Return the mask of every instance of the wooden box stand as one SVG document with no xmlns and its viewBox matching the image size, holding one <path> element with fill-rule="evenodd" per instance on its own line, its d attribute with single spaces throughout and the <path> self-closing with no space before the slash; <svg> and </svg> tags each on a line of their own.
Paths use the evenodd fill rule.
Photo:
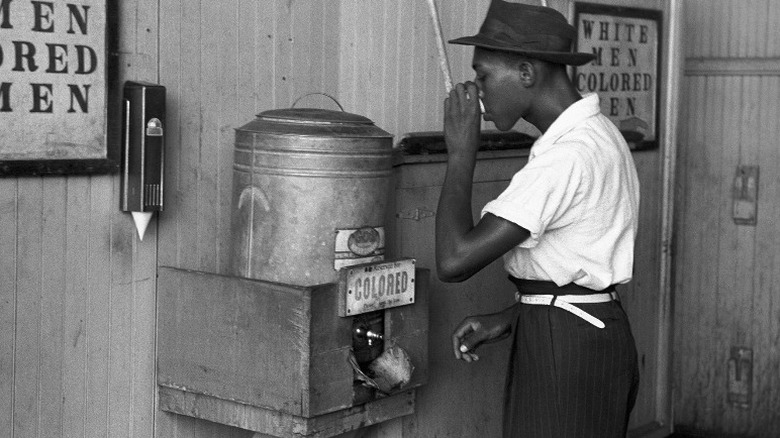
<svg viewBox="0 0 780 438">
<path fill-rule="evenodd" d="M 379 395 L 355 383 L 349 357 L 352 345 L 352 319 L 338 316 L 338 283 L 302 287 L 161 266 L 158 276 L 158 364 L 157 375 L 161 410 L 207 420 L 277 437 L 329 437 L 414 412 L 415 388 L 427 381 L 428 297 L 428 270 L 416 269 L 416 296 L 414 304 L 384 310 L 385 347 L 396 344 L 408 352 L 415 368 L 410 383 L 388 395 Z"/>
</svg>

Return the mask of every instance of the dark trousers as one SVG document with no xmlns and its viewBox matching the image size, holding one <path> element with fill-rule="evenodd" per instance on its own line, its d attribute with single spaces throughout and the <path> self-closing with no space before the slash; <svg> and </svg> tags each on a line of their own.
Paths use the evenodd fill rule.
<svg viewBox="0 0 780 438">
<path fill-rule="evenodd" d="M 513 326 L 513 343 L 506 385 L 504 417 L 504 438 L 623 438 L 626 434 L 629 415 L 636 399 L 638 383 L 638 371 L 636 347 L 626 315 L 618 300 L 605 303 L 575 305 L 604 322 L 607 327 L 600 329 L 566 310 L 546 305 L 517 304 L 515 322 Z M 560 289 L 552 283 L 514 280 L 522 294 L 586 294 L 596 292 L 573 285 Z"/>
</svg>

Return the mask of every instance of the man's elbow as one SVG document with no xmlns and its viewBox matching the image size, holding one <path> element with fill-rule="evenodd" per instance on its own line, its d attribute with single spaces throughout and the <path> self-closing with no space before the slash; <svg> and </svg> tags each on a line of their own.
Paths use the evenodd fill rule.
<svg viewBox="0 0 780 438">
<path fill-rule="evenodd" d="M 437 275 L 440 281 L 449 283 L 453 283 L 465 281 L 474 274 L 467 269 L 466 270 L 465 264 L 460 262 L 455 257 L 445 257 L 443 258 L 437 258 Z"/>
</svg>

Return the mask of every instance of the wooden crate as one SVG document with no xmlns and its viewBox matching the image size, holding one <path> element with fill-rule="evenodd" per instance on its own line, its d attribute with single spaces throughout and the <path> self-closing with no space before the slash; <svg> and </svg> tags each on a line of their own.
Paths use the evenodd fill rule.
<svg viewBox="0 0 780 438">
<path fill-rule="evenodd" d="M 338 284 L 302 287 L 203 272 L 161 267 L 158 276 L 158 380 L 161 410 L 209 420 L 279 437 L 326 437 L 414 412 L 414 389 L 427 381 L 428 300 L 427 296 L 428 270 L 418 269 L 415 304 L 385 310 L 385 345 L 397 344 L 408 352 L 415 367 L 411 382 L 390 396 L 378 397 L 354 384 L 353 372 L 348 360 L 352 343 L 352 319 L 338 317 Z"/>
</svg>

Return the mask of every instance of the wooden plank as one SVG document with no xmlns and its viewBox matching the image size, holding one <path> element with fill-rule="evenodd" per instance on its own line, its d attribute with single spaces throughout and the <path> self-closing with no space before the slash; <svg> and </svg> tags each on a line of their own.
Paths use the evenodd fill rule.
<svg viewBox="0 0 780 438">
<path fill-rule="evenodd" d="M 715 336 L 719 339 L 714 346 L 715 350 L 714 373 L 717 385 L 715 389 L 715 409 L 712 427 L 721 427 L 739 415 L 738 408 L 727 403 L 729 375 L 727 366 L 731 347 L 746 347 L 750 345 L 749 334 L 740 315 L 741 304 L 746 301 L 750 304 L 752 293 L 752 284 L 745 284 L 741 277 L 746 262 L 736 259 L 743 255 L 739 248 L 743 245 L 745 228 L 734 224 L 732 215 L 733 207 L 733 195 L 731 191 L 737 167 L 742 163 L 739 151 L 748 140 L 744 138 L 741 124 L 745 122 L 745 113 L 742 108 L 745 97 L 744 79 L 737 77 L 727 77 L 719 81 L 725 93 L 725 105 L 735 105 L 735 110 L 727 116 L 725 108 L 718 116 L 724 126 L 720 150 L 721 174 L 722 182 L 719 188 L 719 201 L 718 206 L 721 217 L 719 232 L 720 240 L 718 248 L 718 274 Z"/>
<path fill-rule="evenodd" d="M 202 70 L 201 47 L 202 43 L 201 26 L 202 15 L 201 10 L 201 2 L 183 2 L 179 10 L 180 16 L 175 19 L 180 20 L 180 44 L 172 55 L 178 57 L 181 68 L 178 79 L 182 84 L 178 103 L 179 109 L 180 144 L 178 146 L 180 153 L 179 166 L 176 172 L 178 183 L 176 194 L 180 202 L 174 219 L 177 223 L 178 231 L 178 239 L 176 243 L 177 257 L 174 265 L 191 269 L 198 269 L 203 245 L 209 245 L 208 241 L 197 234 L 202 208 L 208 208 L 208 205 L 203 205 L 199 194 L 202 187 L 202 177 L 200 155 L 204 147 L 211 147 L 204 144 L 201 131 L 202 104 L 201 106 Z"/>
<path fill-rule="evenodd" d="M 412 130 L 422 130 L 427 127 L 440 125 L 443 118 L 443 97 L 442 92 L 444 88 L 441 70 L 437 68 L 438 58 L 436 44 L 433 37 L 430 19 L 426 12 L 423 2 L 415 2 L 414 26 L 419 30 L 416 41 L 421 51 L 414 54 L 421 57 L 414 59 L 422 69 L 420 76 L 415 76 L 414 90 L 417 94 L 417 100 L 412 109 Z"/>
<path fill-rule="evenodd" d="M 766 294 L 771 304 L 769 310 L 769 323 L 763 328 L 765 335 L 769 336 L 766 349 L 770 358 L 770 362 L 766 364 L 769 369 L 777 369 L 780 364 L 780 352 L 774 336 L 780 332 L 780 320 L 775 316 L 780 309 L 780 300 L 777 299 L 780 282 L 780 246 L 778 242 L 776 233 L 770 232 L 774 236 L 774 263 L 768 270 L 759 272 L 772 272 L 771 276 L 768 280 L 772 286 L 766 290 Z M 766 424 L 766 431 L 780 430 L 780 418 L 774 415 L 780 405 L 780 391 L 775 390 L 780 387 L 780 375 L 773 373 L 769 375 L 771 380 L 768 386 L 762 387 L 762 391 L 767 391 L 763 388 L 769 388 L 769 398 L 761 398 L 771 404 L 770 408 L 761 411 L 765 416 L 771 418 Z M 774 146 L 780 132 L 780 128 L 777 123 L 770 122 L 765 126 L 772 126 L 773 130 L 768 130 L 768 139 L 765 144 L 773 159 L 766 161 L 774 166 L 774 172 L 780 172 L 780 154 Z M 771 190 L 766 191 L 765 199 L 774 199 L 773 210 L 766 208 L 768 217 L 780 217 L 780 190 L 777 179 L 773 179 L 774 184 Z M 769 100 L 773 105 L 771 111 L 763 112 L 774 121 L 779 111 L 776 102 Z M 780 90 L 780 82 L 774 81 L 773 90 Z"/>
<path fill-rule="evenodd" d="M 370 67 L 368 74 L 367 87 L 363 102 L 367 106 L 362 113 L 374 121 L 380 126 L 386 126 L 385 113 L 385 103 L 383 97 L 385 85 L 384 66 L 387 61 L 385 53 L 386 48 L 385 41 L 388 31 L 384 26 L 385 2 L 381 0 L 372 0 L 367 7 L 374 12 L 363 16 L 370 30 L 370 42 L 366 46 L 368 53 L 365 59 Z"/>
<path fill-rule="evenodd" d="M 634 263 L 635 268 L 632 282 L 619 288 L 623 305 L 629 317 L 639 356 L 640 382 L 639 394 L 630 422 L 631 428 L 657 421 L 656 401 L 658 395 L 656 391 L 659 365 L 658 336 L 658 319 L 656 310 L 660 304 L 660 271 L 660 243 L 658 239 L 661 228 L 660 206 L 661 202 L 660 150 L 651 150 L 633 154 L 639 177 L 641 193 L 641 202 L 639 216 L 639 228 L 635 243 Z"/>
<path fill-rule="evenodd" d="M 415 64 L 408 61 L 410 55 L 413 51 L 416 40 L 412 36 L 413 29 L 409 27 L 413 20 L 415 8 L 404 2 L 399 9 L 394 25 L 398 29 L 396 45 L 396 60 L 397 70 L 395 78 L 395 113 L 393 117 L 395 123 L 390 132 L 396 134 L 396 141 L 401 133 L 410 131 L 410 119 L 413 106 L 417 101 L 418 97 L 412 84 Z"/>
<path fill-rule="evenodd" d="M 289 87 L 291 104 L 306 94 L 320 91 L 314 84 L 314 77 L 318 74 L 313 71 L 313 58 L 318 50 L 315 50 L 316 41 L 321 35 L 314 36 L 312 28 L 321 17 L 317 17 L 313 14 L 314 2 L 297 2 L 288 4 L 289 24 L 289 50 L 291 54 L 285 84 Z M 296 107 L 317 106 L 311 102 L 316 102 L 316 95 L 302 99 Z M 281 107 L 288 107 L 284 103 Z"/>
<path fill-rule="evenodd" d="M 241 113 L 236 103 L 240 94 L 248 94 L 244 91 L 240 92 L 238 87 L 241 67 L 238 63 L 239 52 L 253 46 L 246 41 L 239 40 L 240 31 L 236 24 L 237 16 L 245 12 L 239 8 L 239 0 L 221 3 L 222 12 L 218 15 L 219 28 L 224 29 L 224 32 L 220 32 L 219 49 L 217 60 L 220 79 L 216 85 L 218 115 L 216 119 L 217 141 L 215 147 L 214 180 L 216 200 L 214 207 L 215 213 L 213 228 L 215 243 L 215 261 L 214 272 L 227 273 L 229 269 L 230 254 L 233 247 L 230 241 L 232 206 L 232 169 L 235 134 L 233 130 L 251 119 L 254 113 Z"/>
<path fill-rule="evenodd" d="M 158 286 L 159 305 L 158 360 L 158 383 L 165 386 L 182 388 L 254 405 L 277 409 L 293 414 L 306 415 L 308 409 L 306 395 L 303 391 L 308 374 L 304 374 L 302 360 L 307 359 L 303 349 L 308 349 L 309 325 L 308 289 L 277 285 L 245 279 L 160 267 Z M 224 348 L 232 349 L 233 357 L 224 354 Z"/>
<path fill-rule="evenodd" d="M 716 0 L 712 5 L 712 11 L 718 10 L 721 13 L 715 14 L 705 10 L 704 12 L 705 24 L 702 28 L 702 31 L 705 32 L 705 38 L 703 46 L 704 56 L 720 56 L 725 57 L 726 55 L 722 49 L 723 45 L 720 40 L 724 39 L 728 42 L 728 35 L 724 32 L 713 32 L 713 29 L 722 29 L 718 20 L 722 14 L 726 14 L 722 6 L 724 2 L 723 0 Z"/>
<path fill-rule="evenodd" d="M 340 1 L 339 5 L 341 16 L 339 23 L 339 52 L 338 99 L 348 112 L 356 112 L 356 87 L 353 85 L 356 79 L 356 64 L 358 48 L 360 41 L 357 37 L 354 24 L 359 8 L 358 2 L 352 1 Z"/>
<path fill-rule="evenodd" d="M 227 32 L 222 31 L 214 32 L 214 25 L 221 22 L 221 16 L 229 12 L 221 2 L 204 1 L 200 3 L 200 32 L 201 40 L 199 45 L 200 73 L 201 89 L 195 98 L 198 103 L 200 116 L 199 122 L 200 144 L 197 152 L 198 184 L 197 200 L 198 208 L 194 220 L 196 227 L 192 236 L 197 239 L 198 250 L 196 269 L 212 272 L 217 270 L 217 230 L 220 226 L 217 209 L 220 205 L 218 196 L 219 190 L 217 186 L 220 165 L 219 154 L 220 145 L 219 126 L 221 108 L 219 104 L 221 99 L 219 92 L 222 83 L 229 80 L 228 72 L 222 67 L 223 61 L 220 54 L 229 46 L 224 39 Z"/>
<path fill-rule="evenodd" d="M 133 279 L 130 303 L 131 307 L 130 357 L 132 361 L 125 365 L 131 370 L 131 388 L 126 397 L 133 403 L 130 432 L 134 435 L 153 436 L 155 415 L 157 411 L 155 405 L 155 392 L 149 389 L 155 388 L 156 301 L 155 297 L 156 287 L 157 251 L 155 228 L 151 228 L 152 233 L 147 232 L 147 238 L 142 242 L 137 240 L 133 256 Z"/>
<path fill-rule="evenodd" d="M 84 430 L 84 436 L 107 436 L 109 423 L 110 356 L 112 276 L 112 260 L 117 252 L 121 252 L 121 246 L 112 245 L 112 212 L 115 216 L 119 200 L 113 195 L 119 191 L 117 178 L 91 178 L 85 181 L 72 181 L 69 188 L 68 205 L 84 204 L 88 206 L 68 208 L 69 235 L 74 239 L 72 251 L 81 252 L 84 244 L 86 253 L 83 261 L 73 260 L 68 267 L 73 282 L 72 286 L 74 295 L 84 294 L 86 318 L 83 323 L 84 335 L 81 340 L 86 357 L 80 358 L 85 373 Z M 74 357 L 74 369 L 77 362 Z"/>
<path fill-rule="evenodd" d="M 722 49 L 725 49 L 724 57 L 741 57 L 745 56 L 745 46 L 746 34 L 745 29 L 742 25 L 744 18 L 746 7 L 726 0 L 723 7 L 725 14 L 719 17 L 720 21 L 721 29 L 727 30 L 718 32 L 718 27 L 713 28 L 721 38 L 725 39 L 725 43 L 722 43 Z"/>
<path fill-rule="evenodd" d="M 382 93 L 380 99 L 383 106 L 382 111 L 382 117 L 378 125 L 389 132 L 398 133 L 398 120 L 396 116 L 399 83 L 398 72 L 400 67 L 398 45 L 401 35 L 401 30 L 397 23 L 400 13 L 404 6 L 401 2 L 382 2 L 382 27 L 385 31 L 383 49 L 384 59 L 381 63 L 382 69 Z"/>
<path fill-rule="evenodd" d="M 688 124 L 680 124 L 676 161 L 675 184 L 672 191 L 674 206 L 674 214 L 672 228 L 670 271 L 671 297 L 672 311 L 670 329 L 672 333 L 672 349 L 670 381 L 670 388 L 678 388 L 680 384 L 680 375 L 687 363 L 679 352 L 686 351 L 684 346 L 687 339 L 683 330 L 677 330 L 678 321 L 682 321 L 681 317 L 684 300 L 681 299 L 683 288 L 682 276 L 678 274 L 680 261 L 685 258 L 685 246 L 680 243 L 682 239 L 678 234 L 686 222 L 687 202 L 686 192 L 688 177 L 681 171 L 687 167 L 687 153 L 692 136 L 689 133 L 692 119 L 688 105 L 680 105 L 680 120 L 688 120 Z M 682 78 L 680 102 L 685 102 L 691 98 L 692 79 Z M 682 391 L 678 391 L 674 400 L 680 399 Z"/>
<path fill-rule="evenodd" d="M 132 219 L 129 215 L 117 215 L 111 218 L 111 244 L 114 249 L 112 253 L 110 270 L 112 274 L 109 296 L 109 340 L 108 371 L 109 375 L 108 400 L 109 407 L 108 416 L 108 435 L 114 437 L 130 437 L 133 411 L 132 389 L 133 370 L 132 366 L 133 324 L 134 317 L 133 310 L 133 255 L 137 238 L 133 228 Z"/>
<path fill-rule="evenodd" d="M 118 194 L 118 181 L 114 181 L 111 187 L 95 184 L 92 188 L 91 204 L 103 203 L 109 206 L 114 213 L 103 217 L 108 221 L 108 237 L 111 250 L 109 260 L 110 284 L 102 286 L 102 290 L 107 291 L 108 297 L 108 352 L 105 358 L 108 375 L 107 397 L 108 413 L 106 420 L 108 437 L 129 437 L 132 432 L 132 418 L 135 408 L 132 396 L 133 380 L 133 360 L 132 355 L 133 337 L 133 275 L 135 246 L 138 240 L 137 234 L 131 215 L 127 213 L 117 212 L 118 198 L 114 194 Z M 131 60 L 133 55 L 128 58 L 122 58 L 121 64 Z"/>
<path fill-rule="evenodd" d="M 753 298 L 760 292 L 754 289 L 754 280 L 756 227 L 735 225 L 736 246 L 723 254 L 724 258 L 731 258 L 734 271 L 733 275 L 735 286 L 732 291 L 726 290 L 722 291 L 726 299 L 724 304 L 728 315 L 727 323 L 731 327 L 734 346 L 745 346 L 754 350 L 754 364 L 756 359 L 754 347 L 754 334 L 751 329 L 753 314 Z M 758 85 L 759 77 L 745 77 L 738 79 L 741 83 L 739 101 L 741 100 L 739 117 L 733 117 L 738 125 L 734 127 L 735 137 L 724 137 L 724 144 L 739 144 L 739 150 L 737 157 L 739 165 L 757 165 L 759 146 L 756 133 L 760 131 L 758 107 L 763 92 Z M 738 433 L 746 433 L 750 430 L 752 411 L 732 405 L 727 414 L 720 420 L 729 425 L 724 429 Z M 731 204 L 733 209 L 733 194 L 727 191 L 727 195 L 732 199 Z M 736 166 L 734 166 L 732 176 L 736 174 Z M 751 404 L 756 400 L 751 396 Z M 724 370 L 729 371 L 727 365 Z M 737 143 L 731 143 L 732 139 Z"/>
<path fill-rule="evenodd" d="M 729 211 L 720 195 L 724 185 L 722 141 L 725 130 L 724 124 L 718 124 L 729 101 L 715 79 L 708 79 L 705 94 L 706 109 L 704 123 L 703 149 L 707 157 L 702 164 L 704 174 L 693 182 L 702 186 L 697 199 L 699 215 L 692 215 L 694 232 L 701 234 L 701 245 L 697 253 L 691 255 L 701 260 L 712 260 L 712 263 L 701 264 L 695 273 L 698 277 L 697 290 L 698 298 L 694 308 L 699 313 L 697 367 L 699 385 L 696 389 L 696 399 L 710 408 L 702 418 L 702 422 L 711 424 L 714 419 L 722 415 L 723 384 L 724 375 L 719 372 L 722 368 L 711 368 L 713 363 L 724 363 L 723 338 L 718 325 L 718 308 L 715 304 L 720 297 L 719 284 L 720 267 L 718 263 L 721 228 L 728 219 L 728 215 L 724 221 L 723 214 Z M 718 341 L 703 343 L 700 341 L 709 338 L 714 333 Z M 711 231 L 718 230 L 717 234 Z"/>
<path fill-rule="evenodd" d="M 0 438 L 10 438 L 14 435 L 15 363 L 15 351 L 17 292 L 17 241 L 18 225 L 17 194 L 19 179 L 15 178 L 2 178 L 0 182 L 0 247 L 5 255 L 0 258 L 0 376 L 4 376 L 0 380 Z"/>
<path fill-rule="evenodd" d="M 301 371 L 310 377 L 304 390 L 309 404 L 309 415 L 316 415 L 351 406 L 354 398 L 353 383 L 354 375 L 349 363 L 349 355 L 352 345 L 352 318 L 338 317 L 338 288 L 334 285 L 328 285 L 311 291 L 310 338 L 301 342 L 308 345 L 300 349 L 308 363 Z"/>
<path fill-rule="evenodd" d="M 331 23 L 336 23 L 338 19 L 338 14 L 332 15 L 327 14 L 330 9 L 334 9 L 338 11 L 338 5 L 334 1 L 333 5 L 326 3 L 318 2 L 314 2 L 311 7 L 308 13 L 310 22 L 309 26 L 310 30 L 309 43 L 311 46 L 310 52 L 308 82 L 308 89 L 318 92 L 323 92 L 331 94 L 338 89 L 332 85 L 337 84 L 337 76 L 332 76 L 336 81 L 331 83 L 330 87 L 326 84 L 330 81 L 325 79 L 328 72 L 327 63 L 338 60 L 338 52 L 333 52 L 336 58 L 324 56 L 329 52 L 326 46 L 328 39 L 328 33 L 338 35 L 335 30 L 338 26 L 330 26 Z M 335 18 L 335 21 L 328 21 L 329 18 Z M 335 107 L 329 102 L 330 108 Z"/>
<path fill-rule="evenodd" d="M 220 49 L 217 58 L 218 79 L 214 84 L 218 98 L 216 121 L 217 141 L 214 159 L 213 176 L 216 198 L 214 207 L 216 211 L 214 219 L 215 261 L 214 272 L 229 273 L 232 246 L 230 241 L 232 206 L 233 172 L 232 168 L 235 136 L 234 129 L 251 120 L 254 115 L 255 97 L 246 91 L 251 89 L 251 70 L 249 82 L 245 88 L 239 88 L 242 83 L 243 71 L 250 70 L 239 61 L 243 52 L 247 52 L 248 58 L 253 63 L 254 34 L 263 30 L 249 29 L 248 35 L 242 38 L 242 27 L 235 25 L 243 14 L 254 19 L 254 9 L 258 5 L 241 5 L 240 0 L 235 0 L 220 5 L 221 11 L 211 12 L 218 23 L 219 28 L 224 29 L 219 38 L 218 44 Z M 242 364 L 237 345 L 232 343 L 224 346 L 225 353 L 229 359 L 229 369 L 238 369 Z M 241 100 L 252 109 L 245 112 L 240 111 L 241 106 L 235 104 Z M 243 95 L 249 95 L 252 99 L 242 99 Z"/>
<path fill-rule="evenodd" d="M 292 77 L 296 72 L 291 71 L 295 49 L 293 42 L 292 15 L 292 8 L 294 4 L 285 0 L 274 0 L 273 11 L 273 52 L 272 61 L 274 66 L 272 95 L 273 99 L 271 108 L 289 108 L 297 96 L 292 96 L 291 83 L 287 80 Z"/>
<path fill-rule="evenodd" d="M 252 120 L 259 111 L 257 106 L 258 94 L 269 95 L 260 85 L 263 81 L 269 78 L 271 74 L 262 74 L 269 69 L 270 62 L 259 62 L 260 53 L 267 54 L 271 38 L 266 23 L 269 18 L 258 10 L 262 5 L 250 0 L 238 0 L 234 6 L 236 39 L 234 43 L 236 47 L 236 59 L 233 67 L 236 71 L 234 98 L 233 102 L 237 128 Z M 231 139 L 234 139 L 234 134 L 231 129 Z"/>
<path fill-rule="evenodd" d="M 62 252 L 57 255 L 64 270 L 60 294 L 61 308 L 61 351 L 60 370 L 62 385 L 61 399 L 68 401 L 62 405 L 63 426 L 59 436 L 82 436 L 85 427 L 87 394 L 85 365 L 86 355 L 87 323 L 88 319 L 86 302 L 87 290 L 89 286 L 88 260 L 90 256 L 89 235 L 93 230 L 90 226 L 92 205 L 89 201 L 90 197 L 90 178 L 78 178 L 70 177 L 65 181 L 67 185 L 57 196 L 61 198 L 63 205 L 60 214 L 63 222 L 60 231 L 63 236 Z M 110 177 L 99 178 L 111 188 Z M 104 258 L 110 253 L 106 251 Z"/>
<path fill-rule="evenodd" d="M 753 57 L 760 56 L 766 53 L 766 41 L 770 38 L 766 38 L 766 27 L 752 25 L 766 18 L 767 6 L 765 0 L 760 0 L 749 8 L 744 8 L 745 12 L 739 25 L 743 26 L 747 34 L 744 40 L 743 57 Z M 759 32 L 764 34 L 759 36 Z"/>
<path fill-rule="evenodd" d="M 753 411 L 751 433 L 755 434 L 766 433 L 770 430 L 778 430 L 780 420 L 773 414 L 780 405 L 777 390 L 780 386 L 780 377 L 775 371 L 780 365 L 780 355 L 775 340 L 777 333 L 780 333 L 780 325 L 776 317 L 780 300 L 774 299 L 779 295 L 780 265 L 780 241 L 777 237 L 775 218 L 780 217 L 780 179 L 765 176 L 780 173 L 780 156 L 776 143 L 780 130 L 775 122 L 779 113 L 777 103 L 772 99 L 760 99 L 758 113 L 760 119 L 756 122 L 762 127 L 757 134 L 759 144 L 758 161 L 763 176 L 759 181 L 759 215 L 756 228 L 755 267 L 753 271 L 753 315 L 750 319 L 754 342 L 753 393 Z M 759 88 L 763 94 L 768 96 L 780 92 L 780 78 L 762 78 Z"/>
<path fill-rule="evenodd" d="M 690 418 L 697 404 L 706 405 L 710 401 L 706 398 L 711 389 L 709 384 L 710 374 L 705 363 L 699 359 L 712 352 L 703 350 L 708 346 L 699 340 L 713 328 L 713 307 L 709 305 L 714 288 L 710 285 L 702 285 L 703 280 L 711 282 L 711 278 L 700 270 L 709 268 L 697 260 L 708 257 L 715 261 L 712 248 L 706 245 L 707 230 L 713 230 L 717 226 L 709 200 L 713 185 L 718 184 L 720 177 L 710 170 L 712 139 L 720 134 L 710 134 L 708 128 L 713 124 L 708 120 L 709 113 L 708 108 L 723 104 L 723 97 L 714 102 L 707 87 L 708 79 L 702 78 L 688 81 L 686 102 L 702 102 L 707 105 L 696 111 L 688 124 L 687 138 L 681 151 L 681 174 L 680 180 L 684 182 L 684 208 L 681 208 L 680 226 L 678 234 L 679 244 L 678 261 L 676 268 L 678 273 L 677 300 L 679 304 L 675 319 L 684 335 L 680 342 L 681 374 L 689 377 L 678 383 L 681 403 L 677 404 L 678 416 Z"/>
<path fill-rule="evenodd" d="M 398 181 L 398 188 L 440 187 L 445 175 L 446 154 L 410 155 L 401 157 L 395 166 L 404 166 Z M 493 151 L 481 151 L 477 153 L 477 163 L 474 174 L 474 183 L 497 182 L 504 182 L 508 184 L 508 178 L 523 167 L 527 162 L 529 150 L 524 148 L 517 150 Z"/>
<path fill-rule="evenodd" d="M 429 125 L 425 123 L 424 118 L 421 112 L 425 110 L 427 97 L 425 86 L 427 82 L 425 73 L 429 70 L 425 61 L 426 57 L 426 43 L 431 40 L 432 31 L 431 24 L 425 5 L 421 2 L 413 2 L 413 5 L 406 6 L 413 11 L 410 22 L 410 26 L 406 29 L 410 41 L 419 42 L 412 45 L 411 50 L 407 52 L 407 57 L 405 61 L 411 63 L 410 81 L 406 89 L 409 94 L 409 105 L 405 120 L 401 128 L 403 132 L 420 131 Z M 431 71 L 435 78 L 439 78 L 441 74 L 433 63 Z"/>
<path fill-rule="evenodd" d="M 773 26 L 766 25 L 764 30 L 765 34 L 764 35 L 767 44 L 764 56 L 773 57 L 780 55 L 780 42 L 777 38 L 773 38 L 774 32 Z M 765 17 L 766 23 L 775 23 L 780 22 L 780 5 L 776 2 L 767 0 L 767 9 Z"/>
<path fill-rule="evenodd" d="M 179 194 L 179 190 L 186 190 L 181 178 L 182 157 L 187 151 L 182 142 L 182 95 L 184 84 L 181 75 L 187 73 L 182 70 L 187 70 L 192 61 L 187 59 L 183 59 L 179 50 L 183 43 L 181 32 L 182 21 L 180 15 L 181 1 L 168 0 L 159 3 L 159 63 L 158 67 L 160 84 L 166 87 L 166 120 L 169 128 L 166 132 L 164 181 L 165 199 L 165 211 L 159 215 L 159 263 L 165 265 L 176 265 L 180 249 L 179 244 L 182 228 L 179 223 L 178 214 L 182 209 L 182 200 Z"/>
<path fill-rule="evenodd" d="M 688 76 L 776 76 L 780 75 L 780 58 L 755 57 L 757 58 L 687 58 L 685 61 L 685 74 Z"/>
<path fill-rule="evenodd" d="M 364 16 L 363 11 L 371 8 L 371 0 L 364 0 L 354 5 L 350 15 L 351 21 L 350 20 L 351 27 L 349 30 L 355 45 L 354 59 L 350 60 L 353 71 L 353 82 L 342 88 L 351 89 L 353 98 L 350 107 L 346 107 L 348 111 L 371 118 L 368 112 L 370 106 L 371 80 L 372 68 L 364 61 L 370 59 L 370 45 L 373 41 L 374 35 L 373 31 L 368 24 L 366 20 L 370 20 L 370 16 Z"/>
<path fill-rule="evenodd" d="M 678 150 L 678 159 L 675 226 L 674 264 L 673 269 L 674 282 L 673 297 L 675 308 L 673 319 L 675 325 L 674 336 L 674 350 L 680 352 L 691 352 L 691 354 L 674 354 L 674 361 L 673 386 L 679 388 L 678 399 L 683 400 L 687 397 L 689 389 L 683 388 L 679 376 L 692 368 L 692 351 L 690 340 L 691 336 L 686 336 L 689 330 L 677 330 L 678 321 L 688 321 L 691 327 L 695 327 L 694 322 L 690 319 L 696 315 L 688 314 L 692 308 L 692 298 L 694 291 L 687 287 L 688 283 L 679 272 L 684 261 L 688 259 L 688 243 L 693 238 L 683 234 L 688 218 L 689 204 L 690 200 L 688 194 L 693 172 L 688 164 L 690 151 L 697 149 L 698 144 L 694 144 L 696 127 L 701 126 L 689 113 L 688 105 L 683 105 L 683 114 L 689 122 L 681 131 L 680 146 Z M 685 79 L 683 86 L 684 93 L 683 102 L 692 100 L 696 91 L 701 87 L 701 80 Z M 677 410 L 685 409 L 684 405 Z M 696 112 L 701 117 L 702 112 Z M 682 169 L 688 170 L 683 173 Z"/>
<path fill-rule="evenodd" d="M 253 97 L 255 110 L 251 113 L 254 115 L 264 110 L 276 108 L 275 91 L 275 64 L 273 60 L 275 49 L 275 14 L 268 14 L 268 4 L 254 3 L 254 19 L 249 22 L 242 20 L 242 25 L 248 27 L 246 34 L 250 34 L 249 29 L 255 29 L 255 34 L 253 47 L 254 63 L 255 68 L 251 71 L 255 86 L 247 89 L 255 90 L 256 94 Z M 252 120 L 248 118 L 246 122 Z"/>
<path fill-rule="evenodd" d="M 737 247 L 733 249 L 734 264 L 736 271 L 734 275 L 738 290 L 742 291 L 741 299 L 733 303 L 733 312 L 731 316 L 735 319 L 734 330 L 738 336 L 736 341 L 741 345 L 745 345 L 753 349 L 754 335 L 751 329 L 751 323 L 753 310 L 753 297 L 759 292 L 754 289 L 753 274 L 755 248 L 756 226 L 736 226 Z M 739 159 L 739 165 L 757 165 L 758 147 L 758 137 L 754 134 L 759 131 L 757 110 L 761 92 L 756 89 L 758 77 L 747 77 L 741 79 L 743 85 L 741 96 L 742 101 L 739 132 L 741 137 Z M 732 406 L 731 412 L 723 418 L 724 422 L 739 425 L 737 430 L 747 431 L 750 427 L 752 412 Z M 751 398 L 751 403 L 755 400 Z"/>
<path fill-rule="evenodd" d="M 276 437 L 287 438 L 309 437 L 314 438 L 323 438 L 332 437 L 362 427 L 368 426 L 412 413 L 415 405 L 415 391 L 408 391 L 349 409 L 309 419 L 281 413 L 217 398 L 185 392 L 170 388 L 161 388 L 160 408 L 169 412 L 175 412 L 185 415 L 193 415 L 213 421 Z"/>
<path fill-rule="evenodd" d="M 739 160 L 738 148 L 741 143 L 739 123 L 740 117 L 738 112 L 731 117 L 725 118 L 726 105 L 737 105 L 741 100 L 742 85 L 740 77 L 724 77 L 713 80 L 724 95 L 724 102 L 713 116 L 713 120 L 722 120 L 723 128 L 721 137 L 713 143 L 721 147 L 711 150 L 718 161 L 721 182 L 716 186 L 714 192 L 717 196 L 716 204 L 719 220 L 716 249 L 716 297 L 714 309 L 715 315 L 714 325 L 711 329 L 717 341 L 709 346 L 711 354 L 709 364 L 713 372 L 712 404 L 713 410 L 712 427 L 723 424 L 722 419 L 731 413 L 733 407 L 727 404 L 728 377 L 727 368 L 731 346 L 742 346 L 746 335 L 738 320 L 729 314 L 736 311 L 737 303 L 751 294 L 744 286 L 736 281 L 738 261 L 733 258 L 736 254 L 739 243 L 738 230 L 732 219 L 733 202 L 730 190 Z"/>
<path fill-rule="evenodd" d="M 334 96 L 339 96 L 339 73 L 341 56 L 340 47 L 340 42 L 341 38 L 340 27 L 332 24 L 341 21 L 341 2 L 318 2 L 321 6 L 321 10 L 322 20 L 320 24 L 322 27 L 321 33 L 322 37 L 321 45 L 323 65 L 323 72 L 320 86 L 323 91 Z"/>
<path fill-rule="evenodd" d="M 13 437 L 38 436 L 42 431 L 38 420 L 41 413 L 39 398 L 40 385 L 41 323 L 41 302 L 42 288 L 41 267 L 43 252 L 42 225 L 43 178 L 22 178 L 18 188 L 17 209 L 22 226 L 18 227 L 17 248 L 17 299 L 14 368 L 14 410 Z"/>
</svg>

